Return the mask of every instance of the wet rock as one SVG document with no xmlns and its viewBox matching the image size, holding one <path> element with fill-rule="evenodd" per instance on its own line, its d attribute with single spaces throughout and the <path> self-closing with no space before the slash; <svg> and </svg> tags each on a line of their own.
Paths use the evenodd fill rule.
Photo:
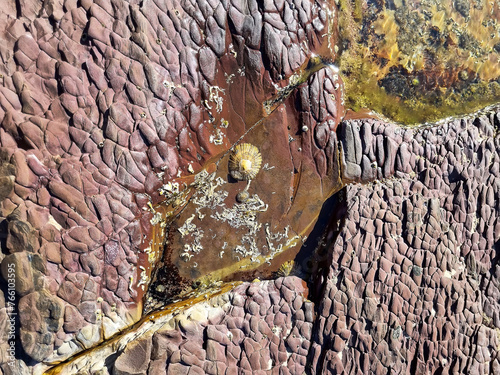
<svg viewBox="0 0 500 375">
<path fill-rule="evenodd" d="M 65 358 L 84 347 L 89 348 L 101 340 L 98 295 L 109 298 L 108 310 L 117 331 L 138 317 L 128 316 L 143 298 L 134 272 L 146 257 L 140 242 L 149 231 L 148 219 L 140 220 L 146 201 L 158 202 L 157 186 L 180 174 L 189 176 L 187 164 L 198 171 L 209 158 L 227 149 L 212 142 L 221 129 L 223 142 L 231 144 L 243 133 L 239 130 L 262 118 L 262 105 L 306 60 L 326 42 L 327 12 L 307 2 L 220 3 L 203 1 L 159 7 L 124 6 L 101 1 L 49 1 L 44 4 L 21 0 L 14 8 L 8 3 L 5 10 L 13 20 L 0 36 L 0 52 L 6 61 L 0 93 L 0 146 L 7 151 L 0 168 L 0 202 L 4 217 L 18 208 L 21 216 L 8 219 L 6 235 L 1 237 L 7 251 L 1 271 L 10 260 L 19 266 L 18 296 L 34 319 L 21 318 L 21 343 L 36 361 L 46 360 L 56 346 Z M 150 368 L 169 373 L 228 373 L 236 369 L 249 372 L 268 371 L 270 357 L 274 360 L 272 372 L 302 373 L 307 360 L 313 367 L 321 357 L 323 371 L 383 372 L 387 365 L 402 373 L 409 367 L 393 354 L 397 343 L 385 340 L 397 322 L 418 345 L 397 349 L 421 372 L 446 366 L 451 353 L 467 353 L 453 357 L 455 372 L 480 370 L 498 362 L 485 346 L 486 333 L 476 329 L 483 321 L 490 338 L 495 336 L 490 324 L 497 324 L 495 292 L 471 287 L 478 277 L 487 285 L 496 283 L 487 271 L 495 257 L 498 175 L 495 135 L 499 116 L 488 114 L 473 120 L 451 122 L 434 129 L 401 129 L 377 120 L 349 120 L 340 130 L 344 182 L 381 180 L 380 186 L 346 187 L 346 201 L 356 202 L 347 213 L 344 225 L 328 251 L 329 263 L 318 273 L 321 307 L 316 318 L 312 302 L 304 302 L 302 286 L 297 278 L 259 284 L 233 295 L 233 306 L 208 322 L 179 321 L 168 348 L 158 349 Z M 293 151 L 294 165 L 284 175 L 303 164 L 300 186 L 316 172 L 324 180 L 314 179 L 306 189 L 307 203 L 327 176 L 338 176 L 330 158 L 337 154 L 335 129 L 341 112 L 338 80 L 325 69 L 310 77 L 287 107 L 300 100 L 301 116 L 309 131 L 303 134 L 286 115 L 263 124 L 271 130 L 285 123 L 284 144 L 276 149 Z M 114 366 L 123 373 L 145 373 L 151 344 L 121 353 Z M 457 323 L 444 336 L 433 316 L 455 319 L 452 311 L 461 311 L 463 337 L 458 335 Z M 206 362 L 205 341 L 212 340 L 215 362 Z M 310 336 L 317 340 L 314 354 L 306 358 Z M 349 327 L 334 322 L 346 315 L 350 315 Z M 274 349 L 269 355 L 266 339 L 272 337 Z M 352 331 L 348 352 L 341 346 Z M 470 253 L 475 261 L 467 259 L 463 267 L 461 257 Z M 286 350 L 285 339 L 294 347 L 293 354 Z M 342 351 L 342 359 L 325 342 Z M 385 336 L 378 329 L 379 325 L 389 327 Z M 282 161 L 275 170 L 267 175 L 284 170 Z M 479 185 L 488 185 L 481 199 Z M 302 322 L 319 319 L 313 327 Z M 391 176 L 402 183 L 399 191 Z M 113 312 L 110 303 L 121 300 Z M 388 306 L 401 312 L 390 315 Z M 460 337 L 458 344 L 445 337 Z M 372 335 L 380 345 L 373 349 Z M 437 353 L 438 346 L 449 351 Z"/>
</svg>

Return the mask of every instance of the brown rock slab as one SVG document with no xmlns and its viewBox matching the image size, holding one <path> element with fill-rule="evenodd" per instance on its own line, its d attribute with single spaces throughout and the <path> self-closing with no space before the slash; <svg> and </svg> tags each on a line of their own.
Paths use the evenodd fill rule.
<svg viewBox="0 0 500 375">
<path fill-rule="evenodd" d="M 40 361 L 52 353 L 55 335 L 61 328 L 63 324 L 63 302 L 58 298 L 51 295 L 46 292 L 34 292 L 23 297 L 19 301 L 19 318 L 21 325 L 21 342 L 27 355 L 36 361 Z"/>
<path fill-rule="evenodd" d="M 14 286 L 16 293 L 20 296 L 24 296 L 34 291 L 35 287 L 35 282 L 34 280 L 35 276 L 31 261 L 32 254 L 25 252 L 20 252 L 18 253 L 10 254 L 4 258 L 1 264 L 1 269 L 4 280 L 14 280 Z"/>
<path fill-rule="evenodd" d="M 114 364 L 113 372 L 119 375 L 137 375 L 145 373 L 149 366 L 150 356 L 152 344 L 152 340 L 150 336 L 149 339 L 142 339 L 136 343 L 128 346 L 124 352 L 117 358 Z"/>
</svg>

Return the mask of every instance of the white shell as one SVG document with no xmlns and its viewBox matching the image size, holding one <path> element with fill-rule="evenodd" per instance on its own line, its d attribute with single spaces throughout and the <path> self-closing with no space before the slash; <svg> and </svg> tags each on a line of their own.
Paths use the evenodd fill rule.
<svg viewBox="0 0 500 375">
<path fill-rule="evenodd" d="M 249 143 L 245 143 L 236 146 L 229 158 L 229 172 L 234 179 L 239 180 L 250 180 L 254 179 L 260 169 L 262 162 L 262 157 L 257 147 Z"/>
</svg>

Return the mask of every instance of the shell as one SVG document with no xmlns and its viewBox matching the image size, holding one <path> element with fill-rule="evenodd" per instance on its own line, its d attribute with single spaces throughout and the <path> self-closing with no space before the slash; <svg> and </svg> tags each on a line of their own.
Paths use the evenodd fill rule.
<svg viewBox="0 0 500 375">
<path fill-rule="evenodd" d="M 239 192 L 236 197 L 237 202 L 242 203 L 246 202 L 249 199 L 250 195 L 247 190 L 242 190 L 244 191 Z"/>
<path fill-rule="evenodd" d="M 262 157 L 257 147 L 249 143 L 245 143 L 236 146 L 229 158 L 229 172 L 232 177 L 237 180 L 250 180 L 254 179 L 260 169 L 262 162 Z"/>
</svg>

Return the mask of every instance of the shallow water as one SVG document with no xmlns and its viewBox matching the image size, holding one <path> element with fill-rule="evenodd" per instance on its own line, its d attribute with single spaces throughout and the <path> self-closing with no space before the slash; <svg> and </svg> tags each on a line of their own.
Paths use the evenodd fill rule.
<svg viewBox="0 0 500 375">
<path fill-rule="evenodd" d="M 411 124 L 433 121 L 449 116 L 462 115 L 500 101 L 500 6 L 498 1 L 434 0 L 411 1 L 397 0 L 386 1 L 368 0 L 339 0 L 339 31 L 340 35 L 338 64 L 346 87 L 346 107 L 357 111 L 363 108 L 368 108 L 400 123 Z"/>
</svg>

